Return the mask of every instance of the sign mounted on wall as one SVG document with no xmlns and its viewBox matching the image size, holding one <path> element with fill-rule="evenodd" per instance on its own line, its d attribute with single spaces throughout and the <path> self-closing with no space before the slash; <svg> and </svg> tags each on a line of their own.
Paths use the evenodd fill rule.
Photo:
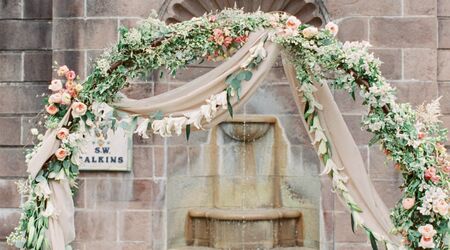
<svg viewBox="0 0 450 250">
<path fill-rule="evenodd" d="M 121 128 L 117 128 L 115 132 L 111 130 L 108 132 L 108 136 L 104 139 L 100 139 L 93 135 L 89 135 L 86 139 L 86 143 L 83 149 L 83 152 L 80 157 L 82 163 L 80 166 L 80 170 L 91 171 L 127 171 L 131 170 L 132 162 L 132 135 L 128 134 Z"/>
</svg>

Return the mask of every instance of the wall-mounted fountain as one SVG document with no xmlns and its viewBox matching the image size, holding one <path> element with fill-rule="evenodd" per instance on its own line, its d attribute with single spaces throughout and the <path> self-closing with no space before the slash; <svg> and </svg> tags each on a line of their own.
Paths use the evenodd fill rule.
<svg viewBox="0 0 450 250">
<path fill-rule="evenodd" d="M 292 197 L 290 184 L 294 179 L 289 176 L 288 164 L 295 164 L 292 160 L 290 146 L 277 118 L 264 116 L 235 117 L 232 121 L 222 123 L 211 130 L 209 143 L 207 152 L 208 156 L 202 158 L 210 167 L 210 186 L 203 187 L 205 191 L 210 193 L 209 200 L 205 206 L 197 206 L 183 209 L 185 213 L 184 240 L 186 245 L 193 249 L 200 249 L 204 247 L 215 249 L 318 249 L 318 210 L 314 200 L 310 200 L 304 197 Z M 313 221 L 316 225 L 311 225 Z"/>
</svg>

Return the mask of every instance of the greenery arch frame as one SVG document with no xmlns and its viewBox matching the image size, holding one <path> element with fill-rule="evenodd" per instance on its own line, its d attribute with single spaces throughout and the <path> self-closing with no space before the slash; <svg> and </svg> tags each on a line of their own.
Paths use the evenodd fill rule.
<svg viewBox="0 0 450 250">
<path fill-rule="evenodd" d="M 377 241 L 383 242 L 388 249 L 418 249 L 422 248 L 443 249 L 448 247 L 450 165 L 445 148 L 442 143 L 446 138 L 446 130 L 440 127 L 438 101 L 414 109 L 408 104 L 396 104 L 394 90 L 381 75 L 379 68 L 380 62 L 368 52 L 366 43 L 342 43 L 334 38 L 339 28 L 334 23 L 328 23 L 323 30 L 302 23 L 296 18 L 283 13 L 244 13 L 240 10 L 228 9 L 176 24 L 168 25 L 152 17 L 142 22 L 136 29 L 120 28 L 120 42 L 105 53 L 96 63 L 92 72 L 84 82 L 76 78 L 76 74 L 65 66 L 56 69 L 58 75 L 64 78 L 65 87 L 61 80 L 54 79 L 49 87 L 54 93 L 45 99 L 47 114 L 45 126 L 48 130 L 58 130 L 56 135 L 61 143 L 55 154 L 48 158 L 39 171 L 31 175 L 26 182 L 19 183 L 19 191 L 28 198 L 22 206 L 22 215 L 17 228 L 8 238 L 8 242 L 20 248 L 31 249 L 47 249 L 49 244 L 46 234 L 50 218 L 55 215 L 54 207 L 48 199 L 48 181 L 68 179 L 74 188 L 78 172 L 77 154 L 84 135 L 89 128 L 100 134 L 102 129 L 121 125 L 112 112 L 106 113 L 98 104 L 114 102 L 118 97 L 118 93 L 127 83 L 127 79 L 135 78 L 155 69 L 165 67 L 172 73 L 194 61 L 203 59 L 225 60 L 244 44 L 249 33 L 261 28 L 272 30 L 271 40 L 288 52 L 300 83 L 299 89 L 306 106 L 303 114 L 318 147 L 318 154 L 325 167 L 324 173 L 332 177 L 334 189 L 346 203 L 352 215 L 352 228 L 361 227 L 367 232 L 373 248 L 377 250 Z M 316 113 L 322 107 L 314 98 L 315 89 L 313 82 L 330 85 L 336 88 L 347 90 L 354 99 L 358 91 L 369 109 L 362 122 L 365 129 L 374 135 L 370 143 L 379 143 L 388 158 L 392 159 L 404 178 L 403 197 L 392 211 L 391 218 L 395 226 L 392 232 L 403 236 L 402 244 L 398 246 L 372 231 L 357 214 L 362 211 L 348 193 L 345 177 L 331 160 L 331 152 Z M 242 82 L 251 78 L 251 69 L 256 67 L 266 57 L 264 49 L 256 48 L 252 51 L 252 61 L 228 77 L 225 91 L 226 101 L 222 103 L 232 115 L 230 99 L 240 92 Z M 136 131 L 145 138 L 148 124 L 160 123 L 166 119 L 161 112 L 147 115 Z M 185 118 L 182 124 L 169 128 L 179 135 L 183 129 L 188 137 L 192 126 L 200 128 L 206 117 L 200 117 L 199 123 Z M 36 132 L 38 139 L 36 146 L 27 155 L 28 160 L 32 159 L 42 145 L 41 136 Z M 153 132 L 168 137 L 172 131 L 157 129 L 153 126 Z M 137 123 L 137 116 L 130 122 Z M 333 79 L 328 79 L 331 72 Z"/>
</svg>

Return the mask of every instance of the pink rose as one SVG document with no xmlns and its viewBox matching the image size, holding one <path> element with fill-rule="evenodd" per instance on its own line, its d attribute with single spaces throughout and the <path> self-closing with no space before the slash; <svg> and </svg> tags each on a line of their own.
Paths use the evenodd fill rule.
<svg viewBox="0 0 450 250">
<path fill-rule="evenodd" d="M 419 234 L 420 232 L 422 236 L 427 238 L 431 238 L 437 233 L 435 229 L 434 231 L 433 225 L 429 224 L 424 225 L 426 226 L 421 226 L 418 228 Z"/>
<path fill-rule="evenodd" d="M 415 202 L 415 198 L 414 197 L 412 198 L 407 198 L 403 199 L 402 204 L 403 208 L 407 210 L 411 209 L 414 206 Z"/>
<path fill-rule="evenodd" d="M 433 202 L 433 210 L 435 213 L 439 213 L 440 215 L 444 216 L 448 214 L 449 206 L 447 202 L 443 199 L 441 199 L 436 202 Z"/>
<path fill-rule="evenodd" d="M 58 107 L 52 104 L 51 105 L 47 105 L 46 108 L 47 113 L 51 114 L 49 115 L 54 115 L 59 111 Z"/>
<path fill-rule="evenodd" d="M 78 117 L 82 116 L 86 113 L 87 109 L 87 107 L 84 103 L 78 102 L 74 102 L 71 107 L 72 109 L 72 116 L 74 117 Z"/>
<path fill-rule="evenodd" d="M 240 36 L 236 38 L 235 37 L 235 42 L 238 43 L 243 43 L 247 41 L 248 40 L 248 36 Z"/>
<path fill-rule="evenodd" d="M 426 169 L 424 175 L 425 179 L 428 180 L 432 179 L 432 177 L 436 175 L 436 169 L 434 167 L 430 167 Z"/>
<path fill-rule="evenodd" d="M 215 15 L 213 15 L 209 17 L 209 21 L 211 22 L 215 22 L 217 20 L 217 16 Z"/>
<path fill-rule="evenodd" d="M 331 34 L 333 34 L 333 36 L 336 36 L 338 32 L 339 28 L 337 27 L 339 26 L 332 22 L 329 22 L 325 27 L 326 30 L 330 31 Z"/>
<path fill-rule="evenodd" d="M 61 93 L 55 93 L 51 95 L 50 94 L 49 101 L 48 99 L 49 103 L 55 104 L 53 103 L 61 103 L 61 97 L 62 99 Z"/>
<path fill-rule="evenodd" d="M 288 29 L 297 30 L 301 23 L 301 22 L 298 18 L 294 16 L 290 16 L 286 22 L 286 26 Z"/>
<path fill-rule="evenodd" d="M 448 173 L 446 174 L 450 173 L 450 165 L 447 165 L 443 167 L 443 172 Z"/>
<path fill-rule="evenodd" d="M 62 140 L 66 139 L 69 134 L 69 130 L 66 128 L 60 128 L 57 132 L 56 136 L 57 136 L 58 139 Z"/>
<path fill-rule="evenodd" d="M 70 105 L 71 103 L 72 97 L 70 93 L 66 92 L 64 92 L 61 96 L 61 103 L 64 105 Z"/>
<path fill-rule="evenodd" d="M 419 247 L 426 249 L 427 248 L 435 248 L 435 245 L 433 241 L 433 238 L 429 238 L 422 236 L 420 241 L 419 243 Z"/>
<path fill-rule="evenodd" d="M 60 76 L 64 76 L 69 70 L 69 68 L 65 65 L 64 65 L 60 67 L 59 68 L 57 71 L 57 75 Z"/>
<path fill-rule="evenodd" d="M 227 47 L 231 44 L 233 40 L 232 37 L 226 37 L 223 42 L 223 44 L 226 48 Z"/>
<path fill-rule="evenodd" d="M 67 150 L 63 148 L 59 148 L 55 153 L 56 158 L 61 161 L 63 161 L 66 157 L 68 155 L 68 151 Z"/>
<path fill-rule="evenodd" d="M 52 80 L 51 83 L 48 88 L 54 92 L 57 92 L 61 90 L 62 88 L 62 82 L 60 80 L 54 79 L 56 80 Z"/>
<path fill-rule="evenodd" d="M 441 177 L 437 175 L 433 175 L 431 178 L 431 181 L 435 183 L 438 183 L 440 181 Z"/>
<path fill-rule="evenodd" d="M 74 80 L 76 77 L 76 75 L 74 71 L 69 71 L 65 73 L 65 76 L 67 80 Z"/>
</svg>

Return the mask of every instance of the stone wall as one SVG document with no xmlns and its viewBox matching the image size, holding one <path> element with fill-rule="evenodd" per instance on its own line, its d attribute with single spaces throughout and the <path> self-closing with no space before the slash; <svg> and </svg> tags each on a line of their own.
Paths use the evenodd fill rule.
<svg viewBox="0 0 450 250">
<path fill-rule="evenodd" d="M 0 249 L 8 249 L 4 240 L 18 220 L 21 197 L 17 194 L 14 182 L 26 176 L 23 151 L 30 143 L 29 129 L 37 125 L 28 121 L 43 108 L 36 96 L 46 92 L 48 82 L 51 78 L 51 64 L 54 60 L 68 65 L 85 77 L 93 58 L 117 40 L 117 28 L 121 25 L 132 26 L 138 20 L 147 16 L 151 9 L 159 9 L 167 2 L 162 0 L 52 0 L 0 0 L 0 226 Z M 207 140 L 208 132 L 193 133 L 189 144 L 182 138 L 162 139 L 157 137 L 147 140 L 134 138 L 133 171 L 128 173 L 86 172 L 81 174 L 79 191 L 76 196 L 76 217 L 77 239 L 73 249 L 164 249 L 166 245 L 166 222 L 168 218 L 166 211 L 166 183 L 169 176 L 197 174 L 202 169 L 195 168 L 199 149 Z M 418 104 L 443 95 L 442 107 L 444 123 L 450 126 L 450 2 L 446 0 L 326 0 L 325 4 L 331 18 L 341 25 L 339 38 L 346 40 L 368 40 L 373 46 L 373 51 L 384 62 L 382 70 L 391 83 L 398 88 L 399 101 Z M 290 143 L 302 158 L 302 164 L 316 167 L 318 161 L 308 142 L 284 75 L 279 65 L 273 69 L 264 85 L 240 112 L 250 114 L 267 114 L 277 116 L 286 131 Z M 366 167 L 376 187 L 388 205 L 392 206 L 401 194 L 398 188 L 401 178 L 375 146 L 367 147 L 370 135 L 360 130 L 361 115 L 364 110 L 359 101 L 355 103 L 344 93 L 336 92 L 335 97 L 367 163 Z M 360 232 L 353 236 L 350 227 L 350 217 L 329 190 L 329 182 L 322 180 L 322 200 L 327 241 L 331 242 L 330 249 L 370 249 L 365 234 Z M 195 66 L 189 70 L 178 73 L 177 78 L 147 79 L 139 80 L 124 92 L 136 98 L 158 94 L 176 87 L 210 69 L 204 66 Z"/>
</svg>

